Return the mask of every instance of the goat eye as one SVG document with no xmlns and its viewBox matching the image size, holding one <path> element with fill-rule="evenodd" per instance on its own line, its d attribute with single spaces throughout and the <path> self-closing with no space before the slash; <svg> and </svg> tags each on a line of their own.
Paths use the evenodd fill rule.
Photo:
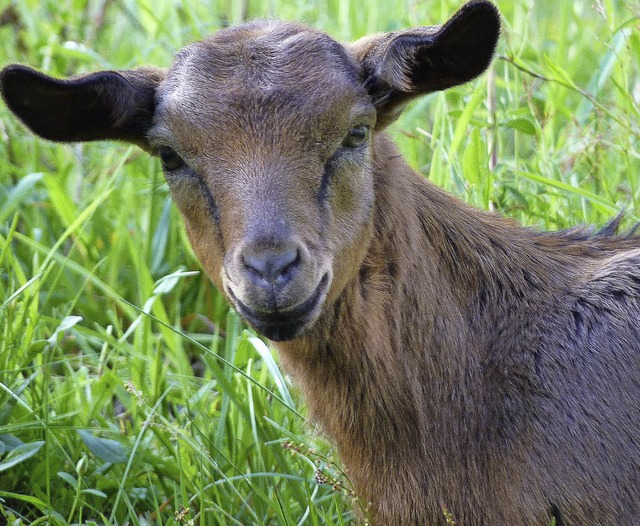
<svg viewBox="0 0 640 526">
<path fill-rule="evenodd" d="M 343 140 L 342 146 L 350 148 L 356 148 L 363 145 L 368 139 L 369 135 L 369 127 L 362 125 L 358 125 L 350 129 L 350 130 Z"/>
<path fill-rule="evenodd" d="M 169 171 L 177 170 L 185 165 L 184 161 L 172 148 L 168 147 L 161 147 L 158 151 L 159 156 L 164 170 Z"/>
</svg>

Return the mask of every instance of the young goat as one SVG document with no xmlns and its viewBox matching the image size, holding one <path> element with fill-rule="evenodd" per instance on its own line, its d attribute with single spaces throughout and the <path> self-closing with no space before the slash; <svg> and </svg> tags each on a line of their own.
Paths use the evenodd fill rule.
<svg viewBox="0 0 640 526">
<path fill-rule="evenodd" d="M 263 20 L 224 30 L 179 52 L 169 71 L 151 68 L 96 73 L 59 81 L 17 64 L 3 69 L 0 81 L 5 102 L 35 133 L 53 141 L 126 140 L 158 155 L 194 248 L 209 276 L 255 330 L 275 341 L 283 363 L 301 385 L 314 415 L 335 441 L 357 491 L 369 505 L 374 524 L 399 526 L 445 524 L 444 507 L 460 525 L 549 525 L 589 525 L 640 524 L 640 239 L 579 231 L 538 233 L 468 206 L 429 183 L 406 165 L 382 131 L 413 97 L 466 82 L 488 68 L 499 34 L 499 14 L 491 3 L 474 0 L 443 25 L 378 35 L 343 46 L 320 32 L 295 24 Z"/>
</svg>

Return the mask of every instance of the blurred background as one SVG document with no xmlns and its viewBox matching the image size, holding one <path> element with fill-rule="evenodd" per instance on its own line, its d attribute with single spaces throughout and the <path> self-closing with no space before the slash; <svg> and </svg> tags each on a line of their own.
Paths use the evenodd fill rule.
<svg viewBox="0 0 640 526">
<path fill-rule="evenodd" d="M 356 523 L 353 510 L 367 507 L 355 498 L 334 450 L 307 419 L 304 404 L 265 343 L 246 328 L 200 271 L 164 182 L 159 163 L 134 147 L 112 143 L 57 145 L 32 137 L 0 104 L 0 524 L 112 524 L 303 525 Z M 496 0 L 503 17 L 503 33 L 491 71 L 470 84 L 417 100 L 389 130 L 410 164 L 435 183 L 475 205 L 516 219 L 532 227 L 553 230 L 581 225 L 604 225 L 624 209 L 623 229 L 638 221 L 639 184 L 640 2 L 616 0 Z M 176 50 L 223 27 L 257 17 L 303 21 L 344 41 L 377 32 L 442 23 L 463 4 L 453 0 L 363 1 L 0 0 L 0 66 L 18 61 L 56 76 L 148 65 L 168 66 Z"/>
</svg>

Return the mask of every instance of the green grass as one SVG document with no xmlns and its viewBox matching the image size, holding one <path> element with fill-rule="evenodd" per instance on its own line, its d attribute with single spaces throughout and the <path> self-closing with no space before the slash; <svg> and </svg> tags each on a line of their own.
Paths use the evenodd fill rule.
<svg viewBox="0 0 640 526">
<path fill-rule="evenodd" d="M 0 110 L 0 524 L 145 524 L 336 525 L 353 523 L 353 497 L 334 450 L 306 420 L 304 404 L 265 345 L 243 325 L 200 271 L 156 162 L 134 148 L 119 144 L 55 145 L 34 138 L 1 106 Z M 409 161 L 430 179 L 479 207 L 492 209 L 538 228 L 557 229 L 580 224 L 602 225 L 624 208 L 627 227 L 640 216 L 639 71 L 638 1 L 497 0 L 505 21 L 498 57 L 489 75 L 459 89 L 427 96 L 410 107 L 391 131 Z M 19 61 L 58 75 L 147 64 L 168 65 L 174 50 L 223 26 L 256 16 L 303 20 L 344 40 L 379 31 L 441 22 L 461 4 L 455 1 L 405 2 L 333 0 L 270 1 L 93 0 L 0 0 L 0 65 Z"/>
</svg>

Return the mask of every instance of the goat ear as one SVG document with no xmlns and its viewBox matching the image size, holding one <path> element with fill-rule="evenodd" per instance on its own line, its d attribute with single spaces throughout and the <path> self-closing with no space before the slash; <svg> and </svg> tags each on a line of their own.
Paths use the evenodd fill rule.
<svg viewBox="0 0 640 526">
<path fill-rule="evenodd" d="M 405 31 L 383 34 L 365 38 L 352 44 L 352 50 L 364 69 L 365 85 L 378 109 L 378 128 L 384 127 L 397 118 L 406 103 L 414 97 L 467 82 L 482 73 L 490 64 L 500 32 L 500 15 L 495 6 L 488 1 L 471 1 L 464 6 L 443 26 L 413 28 Z"/>
<path fill-rule="evenodd" d="M 157 68 L 142 68 L 125 71 L 104 71 L 63 80 L 50 77 L 27 67 L 13 64 L 0 71 L 0 92 L 10 110 L 23 121 L 26 126 L 39 136 L 53 141 L 68 142 L 110 139 L 128 141 L 149 150 L 146 134 L 151 126 L 155 109 L 155 92 L 166 73 Z"/>
</svg>

